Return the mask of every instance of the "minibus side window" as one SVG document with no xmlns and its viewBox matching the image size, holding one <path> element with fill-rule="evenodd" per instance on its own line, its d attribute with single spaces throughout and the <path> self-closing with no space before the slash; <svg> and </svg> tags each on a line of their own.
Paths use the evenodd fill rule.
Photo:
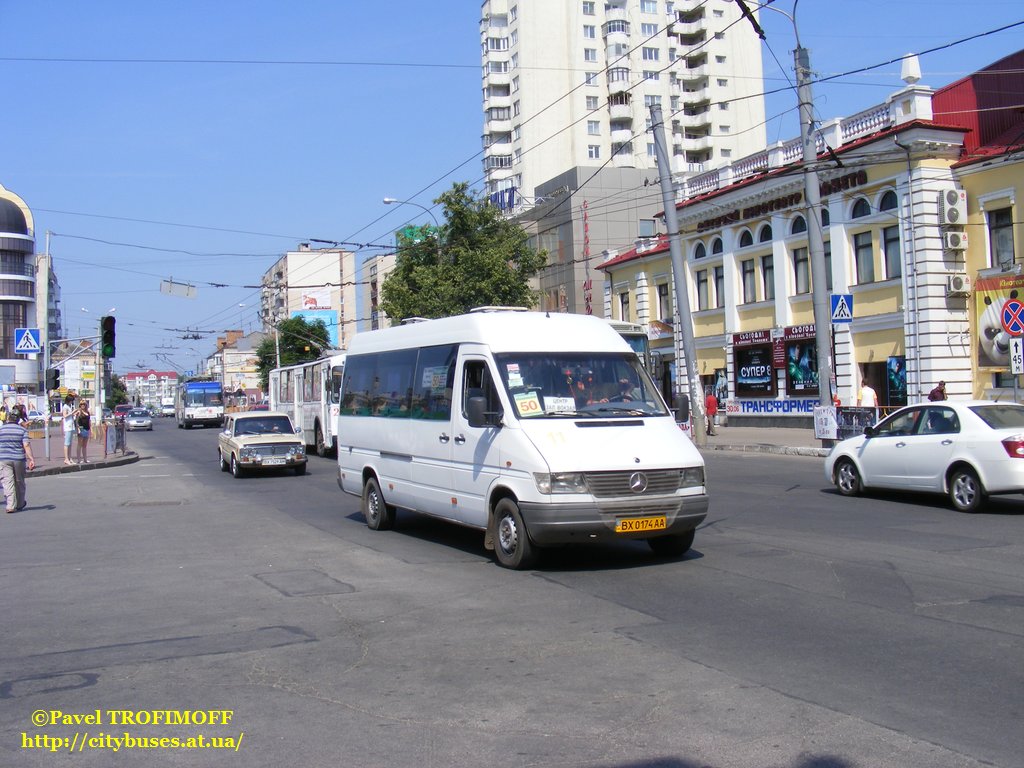
<svg viewBox="0 0 1024 768">
<path fill-rule="evenodd" d="M 458 349 L 457 345 L 440 345 L 440 346 L 420 348 L 413 380 L 411 414 L 413 419 L 442 420 L 446 421 L 451 419 L 451 405 L 455 371 L 455 363 Z"/>
</svg>

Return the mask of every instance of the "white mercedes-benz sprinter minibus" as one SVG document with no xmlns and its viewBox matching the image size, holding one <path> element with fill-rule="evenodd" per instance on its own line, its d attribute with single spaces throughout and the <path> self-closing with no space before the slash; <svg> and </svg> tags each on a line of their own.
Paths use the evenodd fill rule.
<svg viewBox="0 0 1024 768">
<path fill-rule="evenodd" d="M 356 335 L 348 349 L 338 421 L 338 484 L 344 492 L 360 496 L 368 527 L 379 530 L 393 526 L 396 509 L 411 510 L 480 529 L 501 565 L 511 568 L 530 568 L 539 548 L 555 544 L 615 539 L 645 539 L 658 556 L 679 557 L 691 547 L 696 526 L 706 517 L 708 505 L 703 458 L 679 427 L 634 351 L 605 321 L 589 316 L 483 308 L 465 315 L 417 322 Z"/>
</svg>

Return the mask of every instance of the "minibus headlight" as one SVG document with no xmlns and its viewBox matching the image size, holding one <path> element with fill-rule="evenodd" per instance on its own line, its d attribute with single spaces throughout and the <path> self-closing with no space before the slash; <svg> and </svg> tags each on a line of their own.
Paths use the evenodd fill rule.
<svg viewBox="0 0 1024 768">
<path fill-rule="evenodd" d="M 583 473 L 534 473 L 535 481 L 539 491 L 543 494 L 586 493 L 587 489 Z"/>
<path fill-rule="evenodd" d="M 683 469 L 680 478 L 680 488 L 699 487 L 705 485 L 705 478 L 704 467 L 692 467 Z"/>
</svg>

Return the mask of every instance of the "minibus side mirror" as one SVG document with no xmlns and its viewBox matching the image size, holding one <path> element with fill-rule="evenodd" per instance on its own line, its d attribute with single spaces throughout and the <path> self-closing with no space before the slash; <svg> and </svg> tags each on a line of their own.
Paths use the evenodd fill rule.
<svg viewBox="0 0 1024 768">
<path fill-rule="evenodd" d="M 683 423 L 688 421 L 690 417 L 690 407 L 689 396 L 685 394 L 681 394 L 677 396 L 676 422 Z"/>
<path fill-rule="evenodd" d="M 469 426 L 474 427 L 481 427 L 500 426 L 501 412 L 486 412 L 487 398 L 483 396 L 472 396 L 467 399 L 467 418 Z"/>
</svg>

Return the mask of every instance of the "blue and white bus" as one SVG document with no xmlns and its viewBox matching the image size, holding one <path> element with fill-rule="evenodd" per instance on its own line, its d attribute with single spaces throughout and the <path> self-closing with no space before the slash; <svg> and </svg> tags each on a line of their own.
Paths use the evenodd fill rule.
<svg viewBox="0 0 1024 768">
<path fill-rule="evenodd" d="M 221 426 L 224 422 L 224 409 L 223 388 L 221 382 L 209 376 L 188 378 L 180 382 L 176 391 L 175 408 L 175 415 L 178 428 L 189 429 L 193 426 Z"/>
</svg>

